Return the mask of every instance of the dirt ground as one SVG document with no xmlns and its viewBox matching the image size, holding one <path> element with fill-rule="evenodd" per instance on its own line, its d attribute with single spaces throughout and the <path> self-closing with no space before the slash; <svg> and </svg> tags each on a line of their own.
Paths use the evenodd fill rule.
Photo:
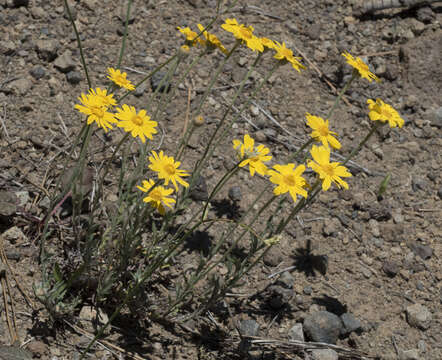
<svg viewBox="0 0 442 360">
<path fill-rule="evenodd" d="M 413 9 L 389 9 L 359 16 L 354 12 L 359 0 L 239 1 L 232 11 L 220 17 L 212 31 L 230 48 L 235 40 L 219 27 L 226 18 L 235 17 L 239 22 L 253 25 L 258 35 L 285 42 L 308 68 L 300 74 L 288 65 L 277 70 L 241 120 L 234 127 L 203 173 L 209 188 L 215 184 L 233 157 L 232 140 L 247 133 L 271 149 L 275 162 L 309 138 L 305 122 L 305 112 L 324 117 L 334 102 L 336 89 L 341 89 L 352 73 L 341 54 L 345 50 L 356 56 L 364 56 L 381 83 L 357 80 L 329 122 L 343 144 L 341 155 L 347 155 L 369 129 L 366 100 L 380 98 L 398 110 L 405 121 L 403 129 L 383 129 L 375 134 L 350 166 L 349 191 L 333 190 L 321 194 L 316 202 L 288 225 L 281 242 L 224 302 L 226 312 L 208 314 L 179 328 L 145 318 L 135 326 L 121 318 L 101 344 L 94 346 L 88 358 L 105 359 L 128 359 L 135 354 L 144 359 L 334 359 L 307 347 L 286 346 L 295 324 L 304 324 L 308 317 L 324 309 L 338 316 L 348 312 L 359 325 L 355 331 L 339 335 L 336 350 L 341 359 L 358 358 L 407 359 L 442 359 L 442 311 L 441 179 L 442 75 L 442 2 Z M 7 270 L 19 339 L 30 354 L 8 353 L 11 344 L 3 301 L 0 307 L 0 359 L 77 359 L 89 340 L 75 324 L 53 327 L 45 310 L 34 295 L 33 285 L 41 279 L 35 223 L 46 215 L 48 204 L 46 193 L 54 190 L 63 162 L 85 118 L 73 109 L 79 95 L 88 90 L 75 37 L 61 2 L 0 0 L 0 219 L 2 245 L 17 282 Z M 175 27 L 207 24 L 214 15 L 215 0 L 135 0 L 122 68 L 135 83 L 171 56 L 184 41 Z M 71 2 L 94 86 L 106 86 L 106 68 L 117 63 L 123 31 L 121 1 L 80 0 Z M 245 74 L 255 55 L 244 47 L 228 63 L 202 111 L 207 123 L 193 135 L 183 167 L 190 168 L 201 153 L 207 138 L 224 112 L 226 103 Z M 162 143 L 156 138 L 153 146 L 173 151 L 182 132 L 189 88 L 193 111 L 222 55 L 214 54 L 206 59 L 179 85 L 172 103 L 161 116 L 161 127 L 165 135 Z M 242 172 L 216 199 L 227 199 L 227 188 L 236 185 L 242 190 L 238 207 L 246 209 L 265 182 Z M 98 164 L 104 157 L 103 144 L 119 142 L 118 134 L 105 138 L 98 131 L 93 139 L 90 164 Z M 251 333 L 258 338 L 278 340 L 282 343 L 253 344 L 243 352 L 239 329 L 250 324 L 260 329 Z M 139 109 L 145 106 L 152 90 L 149 82 L 126 100 Z M 199 255 L 189 250 L 170 273 L 177 273 L 196 265 Z M 251 76 L 254 84 L 271 68 L 266 58 Z M 388 172 L 392 176 L 385 195 L 378 199 L 378 188 Z M 48 240 L 55 252 L 63 248 L 56 239 Z M 314 265 L 319 258 L 328 265 L 325 272 Z M 3 280 L 0 287 L 6 294 Z"/>
</svg>

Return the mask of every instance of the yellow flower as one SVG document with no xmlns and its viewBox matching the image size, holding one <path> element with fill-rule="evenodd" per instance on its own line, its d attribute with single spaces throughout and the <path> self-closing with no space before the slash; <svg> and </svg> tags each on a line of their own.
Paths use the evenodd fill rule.
<svg viewBox="0 0 442 360">
<path fill-rule="evenodd" d="M 347 63 L 357 70 L 360 76 L 360 77 L 365 78 L 370 82 L 374 79 L 376 82 L 380 82 L 380 79 L 374 74 L 369 71 L 369 67 L 368 66 L 363 60 L 358 57 L 354 58 L 352 55 L 347 52 L 345 52 L 340 55 L 344 56 L 347 60 Z"/>
<path fill-rule="evenodd" d="M 107 78 L 114 82 L 117 85 L 131 91 L 135 89 L 135 86 L 127 79 L 127 75 L 125 72 L 121 73 L 119 69 L 109 68 L 108 69 L 110 76 L 107 76 Z"/>
<path fill-rule="evenodd" d="M 202 31 L 204 30 L 204 28 L 201 24 L 197 24 L 198 29 L 202 32 L 206 40 L 206 44 L 209 44 L 216 48 L 220 49 L 224 54 L 228 54 L 228 53 L 227 49 L 223 46 L 221 42 L 217 37 L 217 36 L 206 31 Z"/>
<path fill-rule="evenodd" d="M 274 49 L 277 53 L 273 57 L 279 60 L 286 61 L 290 62 L 293 68 L 299 72 L 300 72 L 300 69 L 304 69 L 307 68 L 298 61 L 302 59 L 299 57 L 294 57 L 292 50 L 288 49 L 285 44 L 284 41 L 281 45 L 279 42 L 275 41 L 275 45 Z"/>
<path fill-rule="evenodd" d="M 143 199 L 144 202 L 149 203 L 155 208 L 158 209 L 159 213 L 164 216 L 165 214 L 165 210 L 164 205 L 170 208 L 173 207 L 170 205 L 176 202 L 174 199 L 167 197 L 173 193 L 173 189 L 167 189 L 162 186 L 157 186 L 152 189 L 148 195 Z M 144 192 L 148 192 L 155 184 L 153 180 L 149 179 L 148 181 L 144 180 L 141 186 L 137 186 L 140 190 Z"/>
<path fill-rule="evenodd" d="M 311 154 L 314 161 L 309 160 L 308 165 L 311 168 L 317 173 L 322 181 L 322 190 L 327 191 L 330 187 L 333 181 L 339 188 L 344 187 L 342 188 L 348 189 L 348 184 L 340 177 L 348 177 L 353 176 L 348 171 L 347 167 L 340 165 L 339 161 L 330 163 L 330 148 L 323 146 L 319 146 L 313 145 L 311 150 Z"/>
<path fill-rule="evenodd" d="M 274 165 L 273 168 L 275 170 L 269 170 L 270 179 L 269 180 L 273 183 L 278 185 L 273 191 L 276 196 L 289 192 L 294 202 L 296 202 L 296 198 L 298 194 L 306 198 L 307 196 L 307 192 L 304 188 L 308 185 L 305 180 L 301 175 L 305 170 L 305 165 L 300 165 L 295 168 L 295 163 L 291 163 L 284 165 Z"/>
<path fill-rule="evenodd" d="M 242 40 L 243 44 L 245 42 L 247 47 L 254 51 L 264 52 L 264 46 L 260 38 L 253 35 L 254 28 L 251 26 L 246 27 L 244 24 L 238 24 L 237 19 L 226 19 L 225 23 L 221 27 L 225 30 L 232 33 L 236 39 Z"/>
<path fill-rule="evenodd" d="M 261 37 L 260 39 L 263 46 L 268 48 L 271 49 L 275 49 L 276 45 L 273 40 L 270 39 L 265 37 Z"/>
<path fill-rule="evenodd" d="M 264 244 L 268 246 L 272 246 L 279 243 L 281 241 L 282 235 L 280 234 L 263 240 Z"/>
<path fill-rule="evenodd" d="M 157 133 L 157 130 L 154 128 L 157 126 L 157 122 L 151 121 L 145 110 L 141 110 L 137 113 L 136 109 L 132 106 L 129 106 L 123 103 L 122 108 L 116 108 L 117 114 L 114 116 L 121 121 L 116 126 L 123 128 L 127 132 L 131 132 L 133 137 L 140 137 L 141 141 L 145 144 L 145 137 L 152 139 L 152 135 Z"/>
<path fill-rule="evenodd" d="M 330 145 L 336 149 L 340 149 L 341 145 L 337 139 L 331 135 L 337 135 L 336 133 L 329 130 L 329 123 L 328 119 L 324 121 L 321 117 L 316 116 L 306 113 L 307 125 L 314 131 L 311 133 L 311 137 L 318 141 L 322 142 L 323 145 L 327 147 Z"/>
<path fill-rule="evenodd" d="M 154 151 L 152 151 L 152 156 L 149 157 L 150 163 L 149 168 L 157 173 L 159 179 L 164 179 L 166 186 L 171 181 L 174 185 L 177 192 L 178 190 L 177 182 L 179 182 L 182 186 L 187 187 L 190 185 L 180 177 L 190 176 L 186 171 L 177 168 L 182 164 L 179 162 L 175 162 L 173 158 L 163 154 L 163 151 L 160 151 L 159 155 Z"/>
<path fill-rule="evenodd" d="M 113 98 L 113 94 L 111 94 L 107 95 L 107 91 L 106 89 L 102 90 L 101 88 L 96 88 L 95 90 L 93 89 L 89 89 L 89 95 L 95 97 L 103 103 L 101 104 L 107 108 L 114 106 L 117 104 L 115 99 Z"/>
<path fill-rule="evenodd" d="M 179 31 L 180 32 L 186 36 L 186 40 L 189 46 L 194 46 L 198 44 L 204 45 L 205 44 L 204 40 L 200 37 L 198 37 L 198 34 L 190 29 L 189 27 L 184 28 L 178 27 L 177 28 Z"/>
<path fill-rule="evenodd" d="M 83 92 L 78 99 L 83 105 L 76 104 L 74 107 L 80 112 L 84 114 L 88 115 L 87 122 L 89 126 L 92 122 L 96 122 L 97 126 L 102 128 L 106 133 L 108 129 L 112 129 L 111 123 L 116 123 L 117 121 L 112 113 L 108 112 L 106 106 L 103 105 L 102 98 L 99 96 L 91 94 L 86 96 Z"/>
<path fill-rule="evenodd" d="M 377 98 L 375 103 L 372 99 L 368 99 L 367 102 L 370 112 L 369 110 L 369 118 L 373 121 L 379 121 L 384 122 L 388 121 L 391 128 L 398 126 L 401 128 L 404 124 L 404 120 L 400 116 L 398 112 L 390 105 L 385 103 L 381 99 Z"/>
<path fill-rule="evenodd" d="M 268 170 L 266 166 L 263 162 L 269 161 L 273 157 L 268 154 L 270 150 L 262 144 L 256 147 L 254 145 L 254 139 L 247 134 L 244 137 L 244 143 L 237 139 L 233 140 L 233 145 L 234 149 L 238 149 L 240 154 L 241 159 L 245 159 L 239 163 L 239 167 L 245 167 L 248 163 L 249 167 L 250 175 L 254 176 L 255 172 L 263 176 L 267 174 Z"/>
</svg>

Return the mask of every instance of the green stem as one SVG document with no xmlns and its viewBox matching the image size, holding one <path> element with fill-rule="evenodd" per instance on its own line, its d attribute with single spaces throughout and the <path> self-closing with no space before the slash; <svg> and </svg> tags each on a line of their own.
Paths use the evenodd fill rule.
<svg viewBox="0 0 442 360">
<path fill-rule="evenodd" d="M 128 24 L 130 15 L 130 11 L 132 3 L 132 0 L 128 0 L 128 4 L 127 8 L 126 15 L 124 30 L 123 38 L 118 61 L 117 66 L 118 70 L 120 68 L 122 60 L 124 53 L 127 36 Z"/>
<path fill-rule="evenodd" d="M 332 107 L 326 117 L 326 119 L 330 119 L 333 113 L 340 101 L 343 96 L 350 86 L 351 84 L 357 76 L 358 75 L 353 72 L 352 76 L 349 81 L 345 84 L 343 89 L 338 95 Z"/>
<path fill-rule="evenodd" d="M 356 155 L 361 149 L 368 140 L 379 127 L 383 125 L 384 124 L 378 121 L 379 122 L 375 122 L 371 129 L 364 139 L 360 142 L 358 146 L 354 149 L 352 151 L 345 159 L 342 164 L 343 165 L 344 165 Z"/>
</svg>

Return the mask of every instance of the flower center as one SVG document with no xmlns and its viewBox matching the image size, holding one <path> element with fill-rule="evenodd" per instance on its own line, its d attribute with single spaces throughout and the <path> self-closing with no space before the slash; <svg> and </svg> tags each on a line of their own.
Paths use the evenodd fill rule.
<svg viewBox="0 0 442 360">
<path fill-rule="evenodd" d="M 279 49 L 279 53 L 285 58 L 290 58 L 292 54 L 291 53 L 290 49 L 282 48 L 283 49 Z"/>
<path fill-rule="evenodd" d="M 94 107 L 91 109 L 91 113 L 97 117 L 99 118 L 103 118 L 104 114 L 104 110 L 100 107 Z"/>
<path fill-rule="evenodd" d="M 390 109 L 383 107 L 381 107 L 381 111 L 380 111 L 382 115 L 386 117 L 387 119 L 392 117 L 392 111 L 391 113 Z"/>
<path fill-rule="evenodd" d="M 325 173 L 329 176 L 333 176 L 334 174 L 334 169 L 332 165 L 330 164 L 325 164 L 327 165 L 323 165 L 322 167 Z"/>
<path fill-rule="evenodd" d="M 135 125 L 140 126 L 143 124 L 143 119 L 138 115 L 134 115 L 131 119 L 131 120 Z"/>
<path fill-rule="evenodd" d="M 176 171 L 175 167 L 174 166 L 170 164 L 166 164 L 164 167 L 164 170 L 170 175 L 174 175 Z"/>
<path fill-rule="evenodd" d="M 366 71 L 370 70 L 369 69 L 368 65 L 364 63 L 361 59 L 358 58 L 357 60 L 358 64 L 358 66 L 361 70 Z"/>
<path fill-rule="evenodd" d="M 158 202 L 161 201 L 162 197 L 162 193 L 161 193 L 160 189 L 156 188 L 151 191 L 149 195 L 152 199 Z"/>
<path fill-rule="evenodd" d="M 286 174 L 288 175 L 284 175 L 284 182 L 289 186 L 295 186 L 296 184 L 296 180 L 293 174 Z"/>
<path fill-rule="evenodd" d="M 319 132 L 321 136 L 325 137 L 329 135 L 329 131 L 328 127 L 324 125 L 325 126 L 321 126 L 318 128 L 318 132 Z"/>
<path fill-rule="evenodd" d="M 239 30 L 239 32 L 241 36 L 241 38 L 245 39 L 249 39 L 252 38 L 252 31 L 251 33 L 250 29 L 244 27 L 240 27 Z"/>
</svg>

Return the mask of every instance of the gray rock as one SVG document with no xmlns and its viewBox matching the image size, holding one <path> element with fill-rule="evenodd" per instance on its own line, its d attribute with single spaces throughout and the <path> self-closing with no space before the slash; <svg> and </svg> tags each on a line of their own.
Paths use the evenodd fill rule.
<svg viewBox="0 0 442 360">
<path fill-rule="evenodd" d="M 16 191 L 15 194 L 17 198 L 18 202 L 17 205 L 21 207 L 25 206 L 28 202 L 30 197 L 28 191 Z"/>
<path fill-rule="evenodd" d="M 41 19 L 46 17 L 47 16 L 47 12 L 41 7 L 39 6 L 35 6 L 36 4 L 29 9 L 30 15 L 31 13 L 32 18 L 37 19 Z"/>
<path fill-rule="evenodd" d="M 34 79 L 38 80 L 42 78 L 46 75 L 46 69 L 40 66 L 36 66 L 32 68 L 29 73 Z"/>
<path fill-rule="evenodd" d="M 279 246 L 272 246 L 266 253 L 263 258 L 263 260 L 264 264 L 268 266 L 275 267 L 279 265 L 283 260 L 283 255 Z"/>
<path fill-rule="evenodd" d="M 440 129 L 441 127 L 442 129 L 442 107 L 439 107 L 430 113 L 430 119 L 431 125 L 436 127 Z"/>
<path fill-rule="evenodd" d="M 431 23 L 436 17 L 436 16 L 434 12 L 430 6 L 423 6 L 418 8 L 416 13 L 417 17 L 417 21 L 418 20 L 424 23 Z"/>
<path fill-rule="evenodd" d="M 264 143 L 267 139 L 267 137 L 264 131 L 260 130 L 256 132 L 255 131 L 254 136 L 255 140 L 259 143 Z"/>
<path fill-rule="evenodd" d="M 239 325 L 239 330 L 242 336 L 257 336 L 259 332 L 260 326 L 255 320 L 251 319 L 245 319 L 247 320 L 242 320 Z"/>
<path fill-rule="evenodd" d="M 321 31 L 321 25 L 317 23 L 318 24 L 313 24 L 308 28 L 307 32 L 307 36 L 312 40 L 316 40 L 319 38 Z"/>
<path fill-rule="evenodd" d="M 266 128 L 262 130 L 266 137 L 266 141 L 268 139 L 275 139 L 277 137 L 277 133 L 274 129 L 270 128 Z"/>
<path fill-rule="evenodd" d="M 208 199 L 208 193 L 206 181 L 204 177 L 203 176 L 199 176 L 196 180 L 194 184 L 192 186 L 189 195 L 191 199 L 198 201 L 207 201 Z"/>
<path fill-rule="evenodd" d="M 23 243 L 27 241 L 27 239 L 23 232 L 18 228 L 18 227 L 14 226 L 3 232 L 3 234 L 2 235 L 4 239 L 12 244 L 21 243 Z"/>
<path fill-rule="evenodd" d="M 419 243 L 411 243 L 409 246 L 411 250 L 412 250 L 414 254 L 420 257 L 424 260 L 430 259 L 433 253 L 433 249 L 430 246 L 421 244 Z"/>
<path fill-rule="evenodd" d="M 63 73 L 67 73 L 75 69 L 75 63 L 73 59 L 72 58 L 72 53 L 70 50 L 66 50 L 65 52 L 54 61 L 54 66 Z"/>
<path fill-rule="evenodd" d="M 8 360 L 32 360 L 33 356 L 33 354 L 26 350 L 19 347 L 13 346 L 8 346 L 0 345 L 0 359 L 3 360 L 3 359 Z"/>
<path fill-rule="evenodd" d="M 280 309 L 287 305 L 293 296 L 294 295 L 293 290 L 287 289 L 284 288 L 278 285 L 271 285 L 268 289 L 269 295 L 269 299 L 268 304 L 269 302 L 270 307 L 276 310 Z"/>
<path fill-rule="evenodd" d="M 421 22 L 420 21 L 415 19 L 411 19 L 411 30 L 413 31 L 414 35 L 418 36 L 419 35 L 424 32 L 425 28 L 425 24 Z"/>
<path fill-rule="evenodd" d="M 421 358 L 419 354 L 419 350 L 417 349 L 413 349 L 409 350 L 399 350 L 398 355 L 398 359 L 401 360 L 420 360 Z"/>
<path fill-rule="evenodd" d="M 146 87 L 144 83 L 135 88 L 134 92 L 133 90 L 133 95 L 137 97 L 141 97 L 144 93 L 146 89 Z"/>
<path fill-rule="evenodd" d="M 400 270 L 399 266 L 396 262 L 389 260 L 388 260 L 384 262 L 382 268 L 386 275 L 390 277 L 395 277 L 399 271 Z"/>
<path fill-rule="evenodd" d="M 20 96 L 24 96 L 31 90 L 32 86 L 33 85 L 31 80 L 27 78 L 21 78 L 10 82 L 7 86 L 7 91 L 8 91 Z"/>
<path fill-rule="evenodd" d="M 66 74 L 66 78 L 69 83 L 74 85 L 79 83 L 82 79 L 82 76 L 80 72 L 76 71 L 71 71 Z"/>
<path fill-rule="evenodd" d="M 338 360 L 339 357 L 337 352 L 331 349 L 315 349 L 311 351 L 312 359 L 315 360 Z"/>
<path fill-rule="evenodd" d="M 57 52 L 59 47 L 59 43 L 57 40 L 53 39 L 48 39 L 50 40 L 37 40 L 36 43 L 36 50 L 39 57 L 41 59 L 49 62 L 54 60 L 57 56 Z"/>
<path fill-rule="evenodd" d="M 333 344 L 337 341 L 342 329 L 342 322 L 340 318 L 334 314 L 327 311 L 319 311 L 305 318 L 303 323 L 305 331 L 308 337 L 314 341 L 319 342 L 323 342 Z"/>
<path fill-rule="evenodd" d="M 238 202 L 241 200 L 242 196 L 241 187 L 239 186 L 233 186 L 229 188 L 228 193 L 228 197 L 234 202 Z"/>
<path fill-rule="evenodd" d="M 289 329 L 288 336 L 290 340 L 302 341 L 303 343 L 305 340 L 303 330 L 303 326 L 301 323 L 297 323 L 294 325 Z"/>
<path fill-rule="evenodd" d="M 281 285 L 286 288 L 289 289 L 293 288 L 293 285 L 295 280 L 293 276 L 290 272 L 286 271 L 280 275 L 280 276 L 277 282 L 276 283 Z"/>
<path fill-rule="evenodd" d="M 309 285 L 308 285 L 304 287 L 303 292 L 306 295 L 311 295 L 313 290 L 311 286 Z"/>
<path fill-rule="evenodd" d="M 343 326 L 341 334 L 343 335 L 347 335 L 353 332 L 360 332 L 362 329 L 362 325 L 361 323 L 353 314 L 349 313 L 345 313 L 340 316 Z"/>
<path fill-rule="evenodd" d="M 154 92 L 158 90 L 160 92 L 168 92 L 170 91 L 171 85 L 169 84 L 165 85 L 166 80 L 162 83 L 163 79 L 166 75 L 166 73 L 164 72 L 159 71 L 153 75 L 150 80 L 151 88 Z M 160 85 L 160 83 L 161 84 L 161 88 Z"/>
<path fill-rule="evenodd" d="M 87 305 L 82 307 L 80 311 L 79 317 L 83 324 L 85 324 L 88 329 L 91 329 L 91 324 L 93 329 L 101 328 L 103 326 L 107 323 L 109 319 L 108 316 L 105 312 L 98 308 L 98 313 L 96 308 L 92 306 Z M 108 327 L 105 332 L 109 333 L 110 327 Z"/>
<path fill-rule="evenodd" d="M 432 316 L 431 312 L 424 306 L 420 304 L 416 303 L 416 304 L 411 305 L 406 308 L 407 322 L 412 326 L 420 329 L 425 330 L 429 328 L 431 324 Z"/>
<path fill-rule="evenodd" d="M 1 220 L 5 221 L 10 220 L 11 217 L 16 213 L 18 200 L 15 194 L 11 192 L 4 191 L 0 191 L 0 222 Z"/>
<path fill-rule="evenodd" d="M 16 51 L 17 46 L 16 43 L 11 40 L 3 40 L 5 41 L 0 41 L 0 53 L 4 55 L 11 55 L 15 53 Z"/>
</svg>

